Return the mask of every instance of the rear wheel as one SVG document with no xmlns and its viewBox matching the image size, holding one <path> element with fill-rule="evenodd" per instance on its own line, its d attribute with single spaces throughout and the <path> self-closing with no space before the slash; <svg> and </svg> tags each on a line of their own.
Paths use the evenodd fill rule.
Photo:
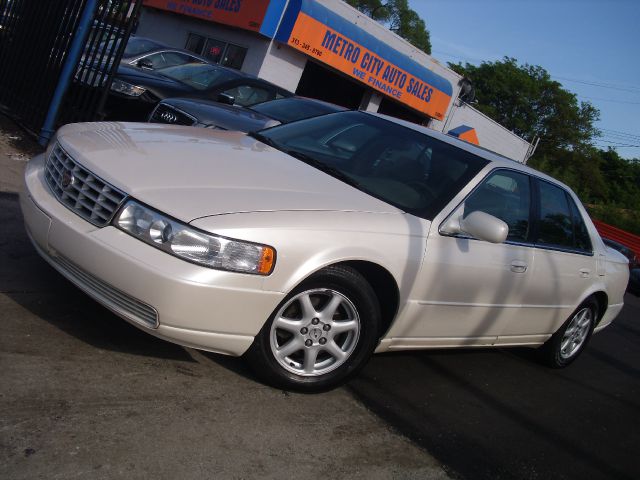
<svg viewBox="0 0 640 480">
<path fill-rule="evenodd" d="M 598 304 L 595 299 L 591 298 L 581 304 L 557 332 L 545 343 L 541 349 L 542 360 L 549 366 L 553 368 L 561 368 L 566 366 L 573 362 L 585 348 L 592 334 L 599 311 Z"/>
<path fill-rule="evenodd" d="M 354 374 L 364 365 L 376 346 L 380 322 L 380 309 L 377 298 L 368 282 L 356 271 L 348 267 L 337 266 L 326 268 L 306 280 L 289 294 L 273 313 L 255 340 L 247 354 L 247 359 L 259 376 L 272 385 L 287 388 L 306 391 L 323 390 L 337 386 Z"/>
</svg>

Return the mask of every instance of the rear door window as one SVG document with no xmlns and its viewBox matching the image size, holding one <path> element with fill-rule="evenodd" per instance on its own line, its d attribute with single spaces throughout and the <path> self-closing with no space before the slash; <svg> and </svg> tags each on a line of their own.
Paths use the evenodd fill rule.
<svg viewBox="0 0 640 480">
<path fill-rule="evenodd" d="M 540 205 L 540 215 L 536 243 L 538 245 L 591 253 L 592 249 L 591 241 L 583 218 L 571 197 L 564 189 L 543 180 L 538 180 Z"/>
<path fill-rule="evenodd" d="M 538 232 L 537 244 L 548 246 L 564 248 L 573 248 L 574 244 L 573 239 L 573 228 L 570 209 L 565 193 L 561 188 L 544 181 L 539 181 L 540 210 L 540 218 Z"/>
</svg>

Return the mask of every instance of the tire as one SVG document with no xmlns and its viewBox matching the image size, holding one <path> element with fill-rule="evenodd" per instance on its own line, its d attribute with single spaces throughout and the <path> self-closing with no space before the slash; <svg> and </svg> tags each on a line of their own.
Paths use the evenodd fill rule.
<svg viewBox="0 0 640 480">
<path fill-rule="evenodd" d="M 328 390 L 341 384 L 354 375 L 364 366 L 377 344 L 380 328 L 381 318 L 379 302 L 372 288 L 362 275 L 352 268 L 341 266 L 332 266 L 321 270 L 304 281 L 289 294 L 275 310 L 256 337 L 245 358 L 259 377 L 268 384 L 281 388 L 309 392 Z"/>
<path fill-rule="evenodd" d="M 593 298 L 589 298 L 582 303 L 572 314 L 569 318 L 540 349 L 541 359 L 546 365 L 552 368 L 564 368 L 573 362 L 582 352 L 588 343 L 593 332 L 599 312 L 599 306 L 597 301 Z"/>
</svg>

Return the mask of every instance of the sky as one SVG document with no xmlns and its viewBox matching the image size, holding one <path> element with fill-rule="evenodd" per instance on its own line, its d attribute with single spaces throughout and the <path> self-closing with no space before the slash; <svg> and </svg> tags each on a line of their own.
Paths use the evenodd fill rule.
<svg viewBox="0 0 640 480">
<path fill-rule="evenodd" d="M 595 124 L 602 134 L 594 143 L 604 149 L 612 145 L 623 158 L 640 158 L 640 0 L 409 0 L 409 4 L 425 21 L 431 36 L 432 56 L 443 63 L 449 62 L 478 64 L 484 61 L 495 61 L 507 56 L 515 58 L 521 63 L 541 66 L 566 89 L 576 94 L 579 101 L 589 101 L 600 110 L 600 120 Z"/>
</svg>

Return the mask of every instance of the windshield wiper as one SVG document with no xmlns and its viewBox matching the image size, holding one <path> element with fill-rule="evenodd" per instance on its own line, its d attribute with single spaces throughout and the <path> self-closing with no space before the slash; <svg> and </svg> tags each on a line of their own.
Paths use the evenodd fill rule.
<svg viewBox="0 0 640 480">
<path fill-rule="evenodd" d="M 308 164 L 350 185 L 359 189 L 362 189 L 360 183 L 340 170 L 334 167 L 332 167 L 304 153 L 294 150 L 283 150 L 283 152 Z"/>
</svg>

